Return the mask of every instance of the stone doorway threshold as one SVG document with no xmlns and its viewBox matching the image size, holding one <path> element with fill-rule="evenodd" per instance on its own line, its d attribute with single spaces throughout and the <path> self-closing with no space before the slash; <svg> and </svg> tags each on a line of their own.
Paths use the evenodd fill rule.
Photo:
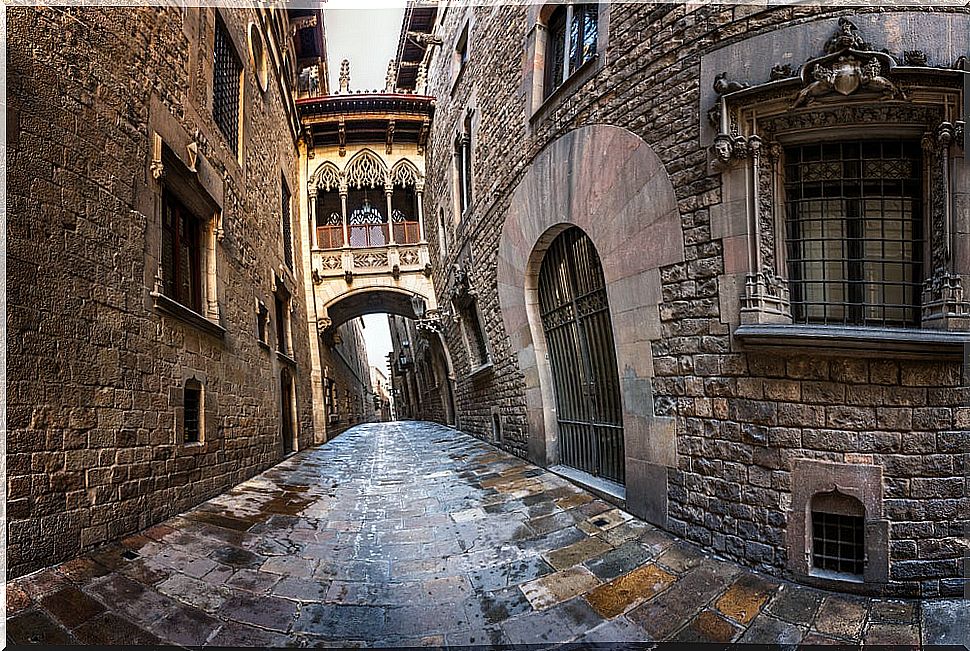
<svg viewBox="0 0 970 651">
<path fill-rule="evenodd" d="M 596 476 L 574 468 L 562 465 L 548 467 L 548 470 L 577 484 L 601 498 L 625 510 L 626 494 L 624 485 Z"/>
</svg>

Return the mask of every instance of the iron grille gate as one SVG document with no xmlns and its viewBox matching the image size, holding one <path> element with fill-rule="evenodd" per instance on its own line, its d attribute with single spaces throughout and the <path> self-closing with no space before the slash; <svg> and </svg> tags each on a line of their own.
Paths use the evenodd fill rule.
<svg viewBox="0 0 970 651">
<path fill-rule="evenodd" d="M 624 445 L 619 387 L 612 328 L 604 279 L 600 261 L 592 242 L 579 228 L 570 228 L 556 238 L 546 253 L 541 266 L 539 288 L 540 309 L 554 381 L 558 414 L 561 463 L 599 477 L 624 484 Z"/>
</svg>

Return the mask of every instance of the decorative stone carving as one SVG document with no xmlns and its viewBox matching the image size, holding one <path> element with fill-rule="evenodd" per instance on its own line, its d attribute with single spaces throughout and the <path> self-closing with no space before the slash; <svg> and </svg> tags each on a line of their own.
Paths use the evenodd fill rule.
<svg viewBox="0 0 970 651">
<path fill-rule="evenodd" d="M 150 162 L 150 172 L 153 179 L 158 180 L 163 179 L 165 172 L 165 168 L 162 159 L 163 142 L 161 136 L 157 133 L 153 133 L 152 146 L 152 158 Z"/>
<path fill-rule="evenodd" d="M 383 162 L 374 154 L 367 150 L 361 150 L 351 161 L 347 166 L 345 173 L 346 181 L 350 187 L 369 187 L 373 188 L 387 185 L 387 171 Z"/>
<path fill-rule="evenodd" d="M 774 81 L 796 77 L 797 73 L 791 64 L 786 63 L 784 64 L 777 64 L 771 68 L 769 75 L 769 80 Z"/>
<path fill-rule="evenodd" d="M 193 173 L 197 173 L 197 164 L 199 153 L 199 143 L 196 141 L 192 141 L 186 146 L 188 162 L 187 169 Z"/>
<path fill-rule="evenodd" d="M 848 96 L 862 89 L 879 92 L 884 99 L 906 99 L 905 94 L 885 76 L 895 65 L 894 59 L 886 53 L 871 51 L 871 47 L 862 39 L 853 23 L 844 17 L 839 20 L 839 29 L 826 46 L 827 55 L 809 61 L 802 67 L 800 76 L 805 86 L 796 96 L 792 108 L 807 106 L 820 97 L 834 93 Z"/>
<path fill-rule="evenodd" d="M 723 72 L 717 75 L 716 74 L 713 84 L 713 89 L 718 95 L 722 95 L 738 91 L 748 87 L 748 83 L 727 80 L 727 72 Z"/>
<path fill-rule="evenodd" d="M 906 65 L 923 67 L 928 66 L 926 54 L 921 50 L 911 50 L 907 51 L 904 51 L 904 60 Z"/>
<path fill-rule="evenodd" d="M 384 93 L 392 93 L 396 92 L 397 72 L 395 59 L 390 59 L 386 73 Z"/>
<path fill-rule="evenodd" d="M 399 186 L 403 187 L 412 186 L 416 186 L 420 177 L 418 170 L 410 161 L 403 159 L 394 166 L 391 172 L 391 178 L 393 186 Z"/>
<path fill-rule="evenodd" d="M 744 293 L 741 299 L 742 322 L 791 322 L 790 299 L 787 281 L 783 278 L 776 276 L 770 267 L 765 267 L 762 271 L 746 274 Z"/>
<path fill-rule="evenodd" d="M 465 305 L 476 296 L 476 292 L 470 281 L 468 270 L 459 264 L 452 264 L 452 281 L 450 293 L 450 297 L 453 303 L 457 305 Z"/>
<path fill-rule="evenodd" d="M 958 275 L 939 269 L 933 276 L 924 282 L 922 296 L 922 322 L 932 321 L 947 318 L 970 318 L 970 303 L 964 297 L 962 278 Z"/>
<path fill-rule="evenodd" d="M 339 76 L 339 94 L 349 94 L 350 68 L 349 60 L 345 59 L 341 61 Z"/>
<path fill-rule="evenodd" d="M 331 332 L 333 328 L 333 323 L 331 318 L 325 316 L 321 317 L 317 320 L 317 331 L 320 336 L 328 336 Z"/>
</svg>

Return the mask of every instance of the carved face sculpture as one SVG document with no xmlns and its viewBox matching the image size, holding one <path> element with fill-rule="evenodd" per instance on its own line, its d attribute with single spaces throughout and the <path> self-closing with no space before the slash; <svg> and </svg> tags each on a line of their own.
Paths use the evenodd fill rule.
<svg viewBox="0 0 970 651">
<path fill-rule="evenodd" d="M 715 153 L 719 160 L 723 162 L 730 160 L 732 152 L 730 140 L 727 138 L 717 137 L 713 144 Z"/>
</svg>

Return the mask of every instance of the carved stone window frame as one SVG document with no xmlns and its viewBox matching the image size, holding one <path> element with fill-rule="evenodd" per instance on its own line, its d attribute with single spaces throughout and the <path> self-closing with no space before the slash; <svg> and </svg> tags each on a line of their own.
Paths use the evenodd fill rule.
<svg viewBox="0 0 970 651">
<path fill-rule="evenodd" d="M 963 151 L 963 71 L 898 64 L 887 54 L 871 51 L 869 45 L 830 43 L 829 54 L 806 63 L 798 75 L 790 68 L 773 70 L 772 81 L 753 87 L 726 81 L 720 74 L 714 88 L 722 94 L 707 116 L 719 131 L 711 148 L 711 171 L 722 174 L 722 205 L 712 213 L 712 237 L 723 239 L 726 278 L 721 296 L 724 318 L 735 326 L 734 337 L 748 347 L 790 347 L 792 332 L 798 331 L 797 343 L 819 349 L 857 350 L 885 346 L 887 341 L 900 340 L 898 351 L 921 356 L 928 342 L 956 357 L 970 333 L 970 306 L 963 293 L 970 279 L 970 247 L 962 244 L 970 230 L 970 209 L 966 200 L 967 167 Z M 788 292 L 785 238 L 784 145 L 838 140 L 849 137 L 855 140 L 906 137 L 921 140 L 924 154 L 925 270 L 919 328 L 876 328 L 861 326 L 793 325 Z"/>
<path fill-rule="evenodd" d="M 852 464 L 800 459 L 794 461 L 792 473 L 792 494 L 786 530 L 787 570 L 799 581 L 825 588 L 852 590 L 855 585 L 866 591 L 865 585 L 889 583 L 889 521 L 885 518 L 883 508 L 883 473 L 881 465 Z M 865 564 L 861 579 L 836 574 L 812 567 L 812 508 L 815 497 L 834 494 L 851 499 L 862 506 L 865 531 L 864 536 Z"/>
</svg>

